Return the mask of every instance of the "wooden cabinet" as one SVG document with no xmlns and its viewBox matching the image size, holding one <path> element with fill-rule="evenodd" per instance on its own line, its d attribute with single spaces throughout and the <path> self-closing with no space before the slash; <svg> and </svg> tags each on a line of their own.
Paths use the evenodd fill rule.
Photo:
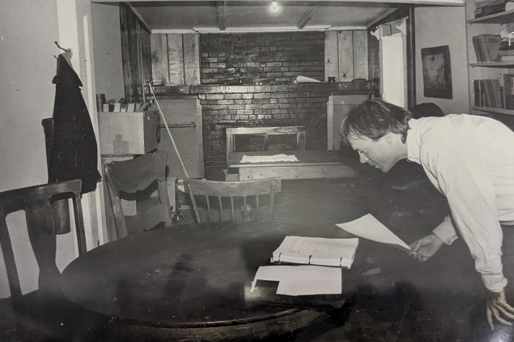
<svg viewBox="0 0 514 342">
<path fill-rule="evenodd" d="M 340 127 L 343 120 L 352 108 L 366 100 L 371 95 L 368 93 L 361 94 L 337 95 L 330 95 L 327 105 L 327 139 L 328 143 L 327 150 L 339 150 L 341 141 L 340 136 Z"/>
<path fill-rule="evenodd" d="M 472 0 L 466 0 L 467 38 L 467 48 L 469 68 L 470 105 L 471 111 L 474 114 L 491 116 L 502 121 L 512 128 L 514 109 L 506 109 L 504 102 L 505 96 L 514 96 L 508 89 L 504 89 L 502 79 L 504 74 L 514 74 L 514 62 L 491 61 L 487 62 L 480 62 L 481 57 L 476 55 L 480 53 L 474 46 L 473 38 L 483 34 L 499 35 L 501 31 L 506 29 L 507 25 L 513 22 L 514 18 L 514 10 L 506 11 L 477 18 L 475 18 L 475 6 L 478 1 Z M 499 88 L 495 86 L 494 90 L 490 91 L 486 95 L 483 89 L 479 88 L 478 80 L 496 80 L 499 79 Z M 499 108 L 493 108 L 487 105 L 490 101 L 486 102 L 483 97 L 487 95 L 488 97 L 496 95 L 500 101 Z"/>
<path fill-rule="evenodd" d="M 178 177 L 180 180 L 186 177 L 177 154 L 168 133 L 166 126 L 167 124 L 181 157 L 190 178 L 204 178 L 204 172 L 203 143 L 202 128 L 202 112 L 200 102 L 197 97 L 187 97 L 179 98 L 159 96 L 157 99 L 165 117 L 166 123 L 162 121 L 160 127 L 161 140 L 157 149 L 166 151 L 168 155 L 169 176 Z"/>
</svg>

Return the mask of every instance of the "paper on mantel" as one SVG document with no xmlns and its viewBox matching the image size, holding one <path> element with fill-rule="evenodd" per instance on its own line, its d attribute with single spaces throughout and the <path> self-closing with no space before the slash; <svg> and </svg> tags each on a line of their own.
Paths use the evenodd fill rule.
<svg viewBox="0 0 514 342">
<path fill-rule="evenodd" d="M 276 294 L 293 296 L 308 295 L 331 294 L 342 294 L 342 274 L 340 268 L 316 266 L 260 266 L 252 283 L 251 293 L 257 288 L 256 284 L 258 280 L 271 281 L 278 281 L 279 283 Z"/>
<path fill-rule="evenodd" d="M 392 232 L 372 215 L 368 214 L 353 221 L 345 223 L 335 224 L 340 228 L 350 233 L 360 237 L 382 243 L 398 245 L 408 250 L 412 250 L 408 245 Z"/>
<path fill-rule="evenodd" d="M 278 155 L 266 156 L 253 156 L 243 155 L 242 160 L 241 158 L 241 163 L 253 163 L 274 162 L 297 162 L 299 161 L 295 155 L 277 154 Z"/>
<path fill-rule="evenodd" d="M 302 83 L 317 82 L 321 82 L 321 81 L 316 79 L 304 76 L 299 75 L 298 77 L 297 75 L 296 82 L 298 83 Z"/>
</svg>

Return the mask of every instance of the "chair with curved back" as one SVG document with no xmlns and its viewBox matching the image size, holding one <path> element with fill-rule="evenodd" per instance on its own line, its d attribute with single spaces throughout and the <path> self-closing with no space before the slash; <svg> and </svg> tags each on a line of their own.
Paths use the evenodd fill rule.
<svg viewBox="0 0 514 342">
<path fill-rule="evenodd" d="M 63 216 L 55 213 L 53 205 L 55 201 L 71 198 L 73 203 L 74 218 L 78 251 L 79 256 L 87 252 L 80 193 L 82 185 L 81 179 L 40 185 L 11 190 L 0 193 L 0 244 L 6 268 L 11 295 L 11 299 L 18 338 L 26 341 L 49 340 L 58 340 L 65 339 L 69 319 L 73 316 L 71 312 L 77 313 L 77 308 L 68 307 L 63 303 L 68 303 L 62 295 L 58 284 L 60 272 L 56 264 L 56 234 L 61 234 L 58 221 Z M 38 280 L 39 290 L 26 295 L 22 294 L 19 275 L 20 266 L 15 259 L 11 236 L 19 234 L 20 229 L 25 229 L 24 225 L 16 227 L 10 221 L 9 228 L 6 218 L 9 214 L 25 210 L 26 224 L 30 241 L 39 269 L 39 275 Z"/>
<path fill-rule="evenodd" d="M 281 180 L 278 178 L 270 178 L 268 179 L 241 181 L 216 181 L 192 179 L 184 179 L 185 190 L 189 194 L 195 215 L 196 221 L 199 223 L 206 220 L 211 221 L 229 221 L 272 220 L 274 208 L 274 194 L 281 191 Z"/>
<path fill-rule="evenodd" d="M 118 237 L 121 238 L 148 230 L 162 224 L 167 227 L 172 226 L 172 219 L 167 187 L 166 176 L 167 153 L 163 151 L 158 151 L 140 156 L 133 159 L 121 161 L 113 161 L 105 165 L 104 169 Z M 121 200 L 136 201 L 137 210 L 136 214 L 125 213 Z M 157 191 L 157 197 L 151 197 Z"/>
</svg>

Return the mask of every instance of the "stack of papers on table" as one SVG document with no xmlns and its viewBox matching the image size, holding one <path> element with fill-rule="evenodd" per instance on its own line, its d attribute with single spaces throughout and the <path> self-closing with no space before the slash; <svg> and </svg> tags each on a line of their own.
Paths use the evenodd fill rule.
<svg viewBox="0 0 514 342">
<path fill-rule="evenodd" d="M 257 281 L 268 281 L 279 282 L 276 294 L 293 296 L 308 295 L 329 295 L 342 293 L 342 267 L 350 268 L 353 262 L 358 243 L 358 238 L 342 239 L 309 237 L 287 236 L 276 250 L 272 253 L 271 262 L 278 263 L 306 264 L 297 266 L 288 265 L 260 266 L 252 283 L 251 292 L 257 288 Z"/>
<path fill-rule="evenodd" d="M 243 155 L 242 160 L 241 158 L 241 163 L 254 163 L 275 162 L 297 162 L 299 161 L 295 155 L 277 154 L 278 155 L 264 156 L 253 156 Z"/>
<path fill-rule="evenodd" d="M 257 288 L 257 281 L 261 280 L 266 281 L 277 281 L 279 282 L 276 294 L 294 296 L 328 294 L 342 294 L 342 276 L 340 268 L 316 266 L 288 266 L 277 265 L 273 266 L 260 266 L 252 283 L 251 293 Z"/>
</svg>

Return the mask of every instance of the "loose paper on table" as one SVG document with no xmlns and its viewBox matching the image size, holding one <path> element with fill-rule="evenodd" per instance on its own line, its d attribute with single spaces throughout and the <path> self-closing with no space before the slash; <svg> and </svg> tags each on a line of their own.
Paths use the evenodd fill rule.
<svg viewBox="0 0 514 342">
<path fill-rule="evenodd" d="M 257 288 L 256 284 L 258 280 L 271 281 L 278 281 L 279 283 L 276 294 L 283 295 L 297 296 L 304 295 L 335 294 L 342 294 L 342 274 L 340 268 L 316 266 L 286 266 L 277 265 L 273 266 L 260 266 L 252 283 L 251 293 Z"/>
<path fill-rule="evenodd" d="M 408 245 L 392 232 L 372 215 L 368 214 L 353 221 L 345 223 L 336 224 L 338 227 L 350 233 L 360 237 L 378 242 L 400 246 L 410 251 L 411 249 Z"/>
</svg>

